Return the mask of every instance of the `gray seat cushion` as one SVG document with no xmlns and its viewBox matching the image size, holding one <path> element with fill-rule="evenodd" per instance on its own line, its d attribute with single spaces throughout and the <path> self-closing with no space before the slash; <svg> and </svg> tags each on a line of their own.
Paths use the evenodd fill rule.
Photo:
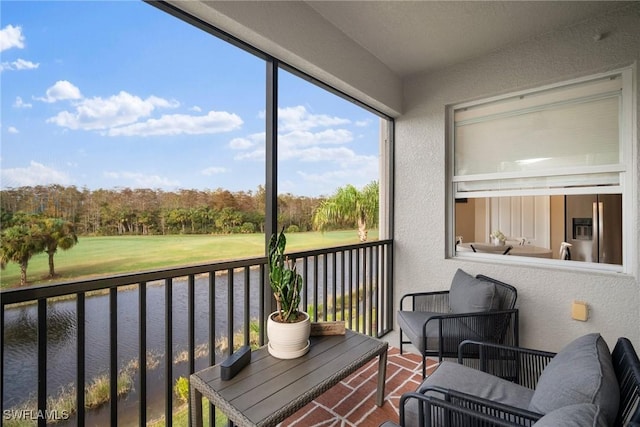
<svg viewBox="0 0 640 427">
<path fill-rule="evenodd" d="M 607 427 L 608 425 L 605 416 L 598 406 L 593 404 L 583 403 L 563 407 L 550 412 L 535 423 L 535 427 Z"/>
<path fill-rule="evenodd" d="M 593 333 L 578 338 L 563 348 L 551 361 L 544 370 L 540 377 L 530 404 L 529 409 L 538 413 L 547 414 L 559 408 L 575 404 L 586 403 L 594 404 L 600 407 L 610 426 L 614 424 L 619 404 L 619 388 L 613 367 L 610 351 L 604 339 L 598 333 Z"/>
<path fill-rule="evenodd" d="M 440 327 L 439 325 L 440 321 L 435 319 L 428 322 L 426 331 L 427 351 L 437 351 L 439 347 L 440 339 L 443 339 L 443 348 L 447 351 L 457 353 L 458 346 L 464 339 L 481 340 L 487 339 L 483 335 L 477 332 L 483 332 L 479 325 L 475 325 L 470 321 L 464 318 L 455 320 L 454 323 L 448 322 L 449 329 L 443 330 L 443 337 L 439 337 Z M 423 328 L 425 322 L 431 317 L 441 315 L 444 313 L 409 311 L 399 311 L 397 314 L 398 323 L 403 332 L 416 348 L 422 352 L 424 344 Z"/>
<path fill-rule="evenodd" d="M 454 362 L 444 361 L 437 368 L 434 373 L 424 380 L 420 388 L 431 386 L 436 386 L 455 390 L 493 401 L 526 409 L 529 405 L 535 390 L 533 390 L 490 374 Z"/>
<path fill-rule="evenodd" d="M 525 409 L 528 407 L 534 391 L 514 383 L 469 367 L 452 362 L 446 361 L 441 363 L 432 375 L 425 379 L 418 390 L 422 390 L 428 386 L 432 386 L 455 390 L 493 401 Z M 411 399 L 405 407 L 406 425 L 410 426 L 419 425 L 417 421 L 418 412 L 417 400 Z"/>
<path fill-rule="evenodd" d="M 460 269 L 458 269 L 453 277 L 449 294 L 449 306 L 452 313 L 470 313 L 487 311 L 495 308 L 499 306 L 498 296 L 496 295 L 494 283 L 478 279 L 472 276 Z"/>
<path fill-rule="evenodd" d="M 422 351 L 424 347 L 423 326 L 425 321 L 433 316 L 444 314 L 442 313 L 411 311 L 399 311 L 397 314 L 397 319 L 399 326 L 407 337 L 418 350 Z M 438 321 L 432 321 L 428 323 L 427 336 L 427 341 L 428 349 L 437 349 L 439 341 L 438 339 L 439 331 Z"/>
</svg>

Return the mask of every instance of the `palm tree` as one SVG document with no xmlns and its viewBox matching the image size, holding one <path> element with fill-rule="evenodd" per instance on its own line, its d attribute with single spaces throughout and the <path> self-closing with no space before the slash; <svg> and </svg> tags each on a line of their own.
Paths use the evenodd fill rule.
<svg viewBox="0 0 640 427">
<path fill-rule="evenodd" d="M 28 263 L 31 257 L 36 254 L 42 252 L 44 248 L 42 239 L 38 228 L 33 224 L 20 223 L 9 227 L 3 230 L 1 234 L 0 255 L 0 266 L 3 270 L 9 262 L 15 262 L 19 264 L 21 273 L 20 284 L 23 286 L 27 284 L 27 271 Z"/>
<path fill-rule="evenodd" d="M 359 238 L 361 242 L 367 241 L 367 224 L 376 224 L 378 221 L 379 205 L 379 185 L 377 181 L 373 181 L 361 190 L 359 190 L 350 184 L 338 189 L 335 194 L 321 203 L 314 213 L 313 221 L 313 225 L 315 229 L 322 231 L 326 230 L 329 226 L 336 225 L 357 224 Z"/>
<path fill-rule="evenodd" d="M 55 277 L 54 256 L 58 249 L 67 250 L 77 244 L 78 240 L 73 223 L 59 218 L 43 218 L 40 222 L 42 240 L 44 247 L 44 251 L 48 254 L 49 270 L 49 277 Z"/>
</svg>

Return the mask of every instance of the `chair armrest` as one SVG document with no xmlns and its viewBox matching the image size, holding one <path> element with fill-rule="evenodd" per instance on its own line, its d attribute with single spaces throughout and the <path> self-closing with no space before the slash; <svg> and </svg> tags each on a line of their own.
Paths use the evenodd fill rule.
<svg viewBox="0 0 640 427">
<path fill-rule="evenodd" d="M 449 290 L 442 291 L 407 293 L 401 297 L 399 307 L 400 310 L 424 311 L 433 312 L 440 312 L 445 313 L 449 311 L 449 305 L 448 300 L 449 294 Z M 410 307 L 405 307 L 405 299 L 410 303 Z"/>
<path fill-rule="evenodd" d="M 507 310 L 498 310 L 486 311 L 467 313 L 444 313 L 431 316 L 426 322 L 437 319 L 453 319 L 476 318 L 499 317 L 508 314 L 515 313 L 519 311 L 519 309 L 509 309 Z M 474 343 L 479 343 L 481 344 L 485 342 L 472 340 L 467 340 L 467 342 Z"/>
<path fill-rule="evenodd" d="M 429 417 L 434 425 L 477 425 L 502 427 L 531 426 L 543 416 L 541 414 L 502 404 L 452 390 L 448 390 L 437 387 L 428 387 L 423 390 L 429 393 L 413 392 L 403 394 L 400 401 L 400 425 L 405 426 L 405 406 L 408 400 L 415 399 L 419 400 L 418 413 L 419 420 Z"/>
<path fill-rule="evenodd" d="M 459 344 L 458 363 L 473 367 L 482 371 L 516 383 L 535 390 L 539 377 L 544 369 L 556 353 L 526 348 L 479 341 L 465 340 Z M 465 356 L 471 353 L 477 356 L 474 364 Z"/>
<path fill-rule="evenodd" d="M 483 341 L 513 345 L 518 345 L 518 329 L 519 309 L 502 310 L 467 313 L 456 313 L 440 314 L 429 317 L 423 326 L 423 333 L 426 337 L 430 322 L 439 322 L 439 336 L 446 338 L 456 337 L 456 341 L 441 342 L 441 345 L 448 347 L 441 350 L 455 358 L 460 355 L 459 343 L 466 340 Z M 474 352 L 466 352 L 465 354 L 477 358 Z"/>
<path fill-rule="evenodd" d="M 620 386 L 620 405 L 616 424 L 636 427 L 640 427 L 640 360 L 632 344 L 628 338 L 620 336 L 612 352 L 612 359 L 615 372 L 617 378 Z"/>
</svg>

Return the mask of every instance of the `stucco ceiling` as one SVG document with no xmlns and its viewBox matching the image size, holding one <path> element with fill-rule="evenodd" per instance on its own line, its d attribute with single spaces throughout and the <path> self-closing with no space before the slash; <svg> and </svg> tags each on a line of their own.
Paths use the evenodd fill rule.
<svg viewBox="0 0 640 427">
<path fill-rule="evenodd" d="M 573 25 L 615 9 L 626 6 L 631 2 L 603 1 L 394 1 L 319 1 L 309 0 L 305 3 L 342 32 L 376 57 L 398 76 L 402 77 L 420 72 L 426 72 L 457 63 L 476 56 L 482 56 L 508 45 L 517 44 L 542 34 Z M 607 32 L 613 29 L 595 28 L 593 37 Z"/>
</svg>

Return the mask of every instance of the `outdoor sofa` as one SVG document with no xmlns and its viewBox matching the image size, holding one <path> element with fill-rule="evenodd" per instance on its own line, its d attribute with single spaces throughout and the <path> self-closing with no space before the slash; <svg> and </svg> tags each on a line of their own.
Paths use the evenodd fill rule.
<svg viewBox="0 0 640 427">
<path fill-rule="evenodd" d="M 400 401 L 400 425 L 404 427 L 423 426 L 490 426 L 583 427 L 640 427 L 640 362 L 630 340 L 619 337 L 612 354 L 600 334 L 593 333 L 577 338 L 566 346 L 558 354 L 536 350 L 470 341 L 461 344 L 461 351 L 476 350 L 480 356 L 475 367 L 445 361 L 413 392 L 404 394 Z M 381 426 L 390 427 L 398 425 L 389 421 Z"/>
</svg>

